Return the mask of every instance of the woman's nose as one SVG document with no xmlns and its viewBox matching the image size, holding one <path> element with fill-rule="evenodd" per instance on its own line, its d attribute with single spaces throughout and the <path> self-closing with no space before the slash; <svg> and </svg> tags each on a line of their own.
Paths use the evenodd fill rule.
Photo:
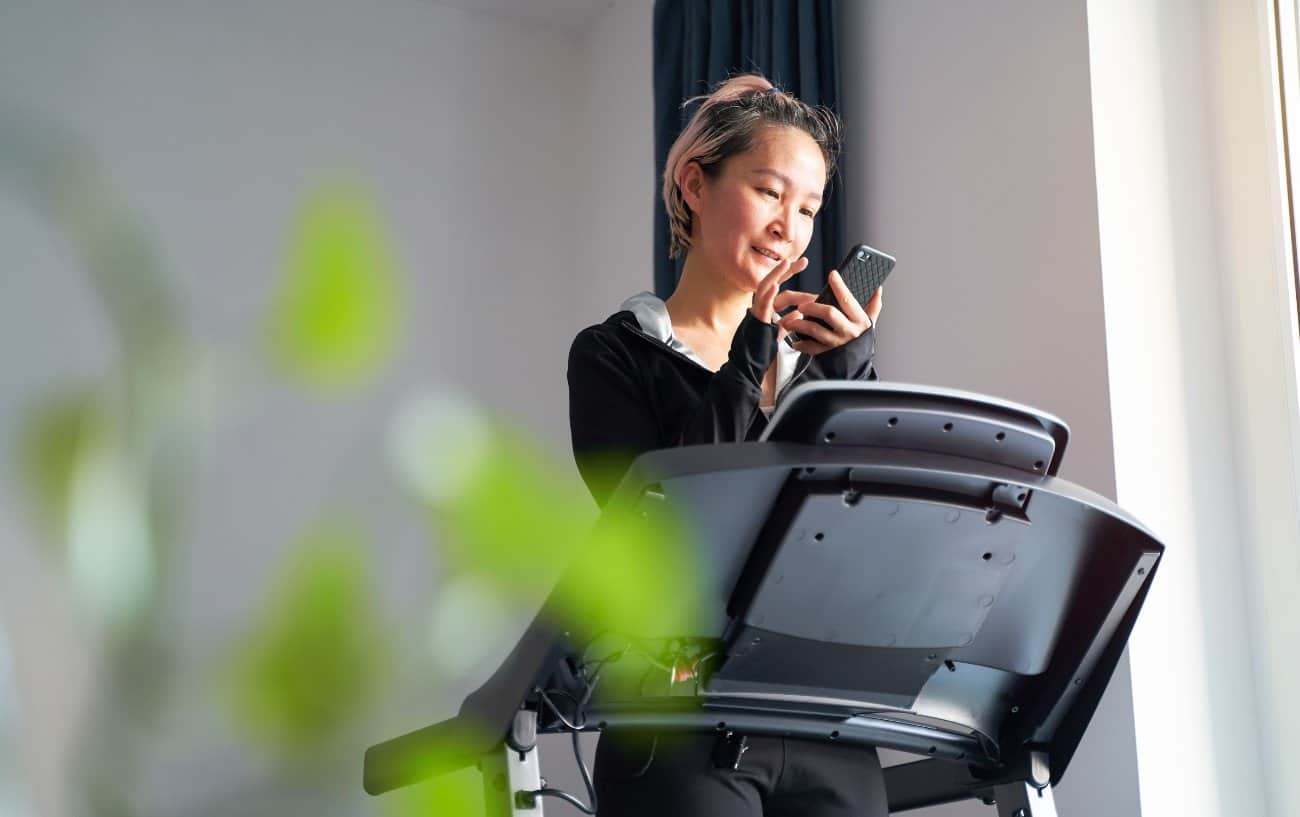
<svg viewBox="0 0 1300 817">
<path fill-rule="evenodd" d="M 791 240 L 791 232 L 790 228 L 791 220 L 794 216 L 791 212 L 783 208 L 778 212 L 773 221 L 770 229 L 775 237 L 780 240 L 785 241 Z"/>
</svg>

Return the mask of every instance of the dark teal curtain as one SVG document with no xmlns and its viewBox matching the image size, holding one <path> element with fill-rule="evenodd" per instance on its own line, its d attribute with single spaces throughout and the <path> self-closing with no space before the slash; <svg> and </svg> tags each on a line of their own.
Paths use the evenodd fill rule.
<svg viewBox="0 0 1300 817">
<path fill-rule="evenodd" d="M 662 199 L 662 176 L 667 152 L 694 110 L 680 107 L 685 99 L 708 92 L 713 86 L 735 73 L 760 72 L 776 85 L 809 103 L 840 111 L 840 87 L 836 38 L 837 0 L 656 0 L 653 29 L 656 160 L 654 238 L 655 261 L 654 288 L 658 296 L 666 298 L 676 286 L 683 259 L 669 258 L 669 225 Z M 832 179 L 807 252 L 809 267 L 788 285 L 804 291 L 819 292 L 825 283 L 825 274 L 845 253 L 842 186 Z"/>
</svg>

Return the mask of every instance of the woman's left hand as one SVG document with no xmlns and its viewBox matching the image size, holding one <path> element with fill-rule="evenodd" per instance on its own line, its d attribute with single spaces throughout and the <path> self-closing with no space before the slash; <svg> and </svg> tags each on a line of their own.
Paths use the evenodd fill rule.
<svg viewBox="0 0 1300 817">
<path fill-rule="evenodd" d="M 837 271 L 832 269 L 828 277 L 828 283 L 840 306 L 816 303 L 816 295 L 791 291 L 782 294 L 786 303 L 779 306 L 795 303 L 797 308 L 779 320 L 780 329 L 797 332 L 804 338 L 793 344 L 793 348 L 803 353 L 814 355 L 843 345 L 860 336 L 873 326 L 883 306 L 883 288 L 878 288 L 864 308 L 853 295 Z M 824 322 L 825 326 L 808 318 L 816 318 Z"/>
</svg>

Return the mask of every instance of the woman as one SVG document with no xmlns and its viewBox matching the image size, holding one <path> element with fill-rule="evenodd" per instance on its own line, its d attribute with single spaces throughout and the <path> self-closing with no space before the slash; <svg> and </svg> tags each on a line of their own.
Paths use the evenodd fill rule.
<svg viewBox="0 0 1300 817">
<path fill-rule="evenodd" d="M 597 502 L 603 505 L 629 463 L 644 451 L 674 446 L 758 439 L 780 394 L 792 385 L 819 379 L 873 379 L 874 325 L 883 304 L 879 289 L 865 306 L 857 302 L 835 270 L 828 274 L 838 305 L 816 304 L 816 294 L 778 290 L 782 283 L 808 265 L 804 253 L 839 149 L 839 124 L 832 112 L 806 105 L 755 74 L 730 78 L 704 100 L 667 155 L 663 192 L 672 230 L 672 255 L 686 254 L 681 280 L 666 303 L 648 292 L 633 297 L 605 322 L 581 331 L 571 347 L 568 369 L 571 432 L 578 468 Z M 601 817 L 641 815 L 887 815 L 880 764 L 873 750 L 751 735 L 738 768 L 714 762 L 717 737 L 706 734 L 672 741 L 671 750 L 653 752 L 658 740 L 606 733 L 598 747 L 595 775 Z M 797 332 L 804 340 L 786 343 L 789 332 Z"/>
</svg>

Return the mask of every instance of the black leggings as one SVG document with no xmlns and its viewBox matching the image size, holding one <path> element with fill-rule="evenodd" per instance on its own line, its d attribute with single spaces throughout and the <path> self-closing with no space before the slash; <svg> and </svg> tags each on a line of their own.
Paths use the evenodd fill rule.
<svg viewBox="0 0 1300 817">
<path fill-rule="evenodd" d="M 888 809 L 882 771 L 875 749 L 790 738 L 749 736 L 737 770 L 716 763 L 719 735 L 606 731 L 598 743 L 594 773 L 600 817 L 760 817 L 887 817 Z"/>
</svg>

